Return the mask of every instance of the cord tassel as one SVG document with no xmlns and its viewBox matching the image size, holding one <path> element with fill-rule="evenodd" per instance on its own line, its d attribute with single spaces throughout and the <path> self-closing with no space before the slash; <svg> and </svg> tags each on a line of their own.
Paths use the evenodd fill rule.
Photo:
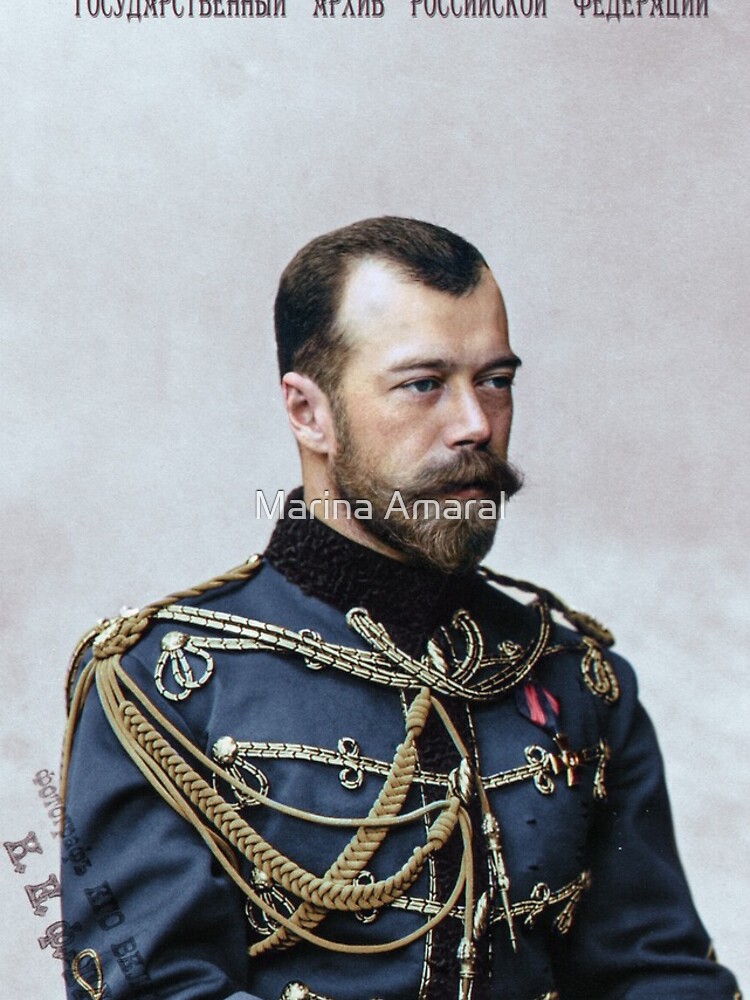
<svg viewBox="0 0 750 1000">
<path fill-rule="evenodd" d="M 490 856 L 490 867 L 491 881 L 495 890 L 499 891 L 507 923 L 512 949 L 517 953 L 518 947 L 509 895 L 510 882 L 506 870 L 501 848 L 500 830 L 496 818 L 490 813 L 485 813 L 483 820 L 483 831 L 486 837 Z"/>
<path fill-rule="evenodd" d="M 476 954 L 474 945 L 469 939 L 465 937 L 461 939 L 457 952 L 457 956 L 459 961 L 459 983 L 458 1000 L 471 1000 L 473 989 L 473 985 L 475 974 Z"/>
</svg>

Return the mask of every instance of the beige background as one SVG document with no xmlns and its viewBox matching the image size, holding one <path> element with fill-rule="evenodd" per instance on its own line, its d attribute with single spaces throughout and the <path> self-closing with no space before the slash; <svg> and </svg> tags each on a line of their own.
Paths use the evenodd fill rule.
<svg viewBox="0 0 750 1000">
<path fill-rule="evenodd" d="M 507 295 L 515 346 L 526 361 L 518 385 L 514 456 L 527 473 L 527 486 L 504 523 L 490 563 L 505 572 L 539 581 L 608 623 L 635 664 L 666 753 L 679 839 L 697 903 L 724 959 L 750 984 L 747 943 L 750 860 L 748 754 L 747 420 L 748 6 L 744 0 L 711 0 L 708 20 L 604 22 L 579 17 L 570 0 L 548 0 L 546 20 L 412 21 L 405 0 L 386 0 L 387 16 L 375 22 L 312 19 L 313 0 L 288 0 L 286 21 L 111 21 L 73 18 L 73 1 L 8 2 L 0 13 L 0 99 L 3 209 L 0 267 L 2 518 L 2 841 L 36 830 L 46 850 L 22 876 L 0 856 L 0 978 L 10 998 L 63 996 L 57 961 L 36 942 L 56 913 L 33 915 L 22 886 L 43 880 L 55 866 L 51 828 L 31 780 L 39 767 L 56 768 L 62 724 L 62 676 L 70 645 L 92 621 L 226 569 L 263 545 L 270 526 L 253 518 L 254 490 L 290 488 L 297 482 L 296 459 L 277 400 L 270 316 L 278 273 L 297 246 L 319 232 L 372 213 L 410 214 L 447 224 L 477 243 L 492 263 Z"/>
</svg>

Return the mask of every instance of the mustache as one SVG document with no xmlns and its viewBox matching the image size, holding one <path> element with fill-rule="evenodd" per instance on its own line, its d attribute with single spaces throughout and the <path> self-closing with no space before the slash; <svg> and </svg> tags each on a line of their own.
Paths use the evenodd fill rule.
<svg viewBox="0 0 750 1000">
<path fill-rule="evenodd" d="M 409 481 L 407 490 L 400 490 L 405 501 L 428 497 L 432 494 L 440 494 L 473 487 L 483 489 L 496 501 L 503 492 L 508 499 L 520 491 L 523 484 L 523 474 L 511 463 L 487 451 L 472 451 L 459 454 L 449 462 L 425 467 Z"/>
</svg>

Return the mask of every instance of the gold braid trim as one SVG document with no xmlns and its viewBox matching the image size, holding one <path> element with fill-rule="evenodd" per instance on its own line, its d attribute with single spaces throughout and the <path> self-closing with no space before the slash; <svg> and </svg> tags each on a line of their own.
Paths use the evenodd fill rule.
<svg viewBox="0 0 750 1000">
<path fill-rule="evenodd" d="M 330 996 L 324 995 L 313 991 L 305 984 L 299 981 L 292 981 L 286 985 L 279 997 L 279 1000 L 334 1000 Z M 560 993 L 556 990 L 552 990 L 540 996 L 535 997 L 534 1000 L 560 1000 Z M 742 1000 L 737 993 L 735 1000 Z M 374 997 L 369 1000 L 380 1000 L 380 998 Z"/>
<path fill-rule="evenodd" d="M 588 689 L 595 695 L 610 704 L 616 703 L 620 696 L 620 689 L 616 674 L 599 647 L 612 647 L 615 641 L 613 634 L 592 616 L 569 608 L 561 599 L 551 592 L 527 582 L 500 575 L 484 566 L 479 571 L 484 577 L 500 586 L 518 589 L 535 594 L 538 599 L 530 606 L 536 606 L 539 602 L 562 615 L 576 630 L 581 636 L 581 642 L 577 644 L 548 645 L 543 655 L 548 656 L 561 652 L 579 650 L 583 653 L 581 664 L 581 675 Z"/>
<path fill-rule="evenodd" d="M 134 645 L 149 626 L 151 618 L 158 611 L 185 598 L 198 597 L 210 590 L 216 589 L 228 583 L 244 581 L 253 576 L 260 567 L 262 559 L 258 554 L 252 556 L 244 563 L 222 574 L 196 586 L 155 601 L 132 613 L 107 622 L 94 641 L 93 646 L 93 656 L 98 659 L 105 659 L 114 655 L 122 655 Z"/>
<path fill-rule="evenodd" d="M 275 802 L 245 785 L 211 761 L 164 717 L 121 668 L 119 653 L 87 666 L 96 674 L 97 691 L 109 723 L 131 759 L 165 801 L 196 830 L 230 878 L 266 916 L 282 926 L 289 935 L 333 951 L 360 954 L 382 953 L 403 947 L 427 933 L 451 911 L 471 876 L 471 833 L 469 819 L 456 794 L 405 815 L 398 814 L 410 786 L 416 762 L 414 740 L 422 728 L 431 704 L 429 689 L 421 689 L 409 710 L 406 740 L 398 747 L 385 783 L 368 817 L 352 819 L 320 816 Z M 401 938 L 376 945 L 354 945 L 323 939 L 303 924 L 316 925 L 328 910 L 356 912 L 384 907 L 402 895 L 416 881 L 428 857 L 446 843 L 458 824 L 464 844 L 463 859 L 453 891 L 441 910 L 413 932 Z M 360 827 L 355 836 L 323 878 L 303 868 L 264 840 L 167 741 L 130 698 L 124 696 L 123 684 L 158 725 L 181 744 L 197 761 L 245 795 L 282 813 L 322 825 Z M 373 883 L 361 884 L 351 881 L 373 856 L 391 825 L 403 825 L 438 809 L 440 814 L 430 825 L 424 845 L 417 845 L 403 866 L 390 877 Z M 300 899 L 303 904 L 291 918 L 277 911 L 241 876 L 231 847 L 280 887 Z"/>
<path fill-rule="evenodd" d="M 443 706 L 435 699 L 434 705 L 462 757 L 462 765 L 450 781 L 446 798 L 402 815 L 401 809 L 414 780 L 417 762 L 415 744 L 434 699 L 424 685 L 407 712 L 405 740 L 396 751 L 383 786 L 367 817 L 352 819 L 322 816 L 276 802 L 251 788 L 209 759 L 151 703 L 121 666 L 121 658 L 141 637 L 155 617 L 172 617 L 175 603 L 231 582 L 248 579 L 258 568 L 261 561 L 257 556 L 228 573 L 110 621 L 87 633 L 74 652 L 68 675 L 69 717 L 63 752 L 61 788 L 64 792 L 75 726 L 94 679 L 105 715 L 124 749 L 155 790 L 197 832 L 232 881 L 267 918 L 280 926 L 273 935 L 250 950 L 253 955 L 303 939 L 323 949 L 352 954 L 377 954 L 399 949 L 422 937 L 451 913 L 464 892 L 464 945 L 471 951 L 474 909 L 472 830 L 465 804 L 472 784 L 476 781 L 492 860 L 492 894 L 499 892 L 514 948 L 516 944 L 499 832 L 480 780 L 471 774 L 468 753 Z M 429 856 L 443 846 L 459 826 L 464 847 L 455 884 L 445 903 L 425 923 L 404 937 L 378 944 L 348 944 L 325 939 L 312 932 L 330 910 L 358 912 L 381 908 L 401 898 L 419 876 Z M 359 829 L 322 878 L 303 868 L 265 841 L 167 740 L 166 733 L 201 767 L 226 782 L 247 799 L 289 816 L 318 824 Z M 464 631 L 468 647 L 460 679 L 468 678 L 483 664 L 509 668 L 499 687 L 512 687 L 547 650 L 550 626 L 545 606 L 540 605 L 540 630 L 530 649 L 505 657 L 482 659 L 481 637 L 472 622 L 458 614 L 454 624 Z M 374 855 L 392 826 L 402 826 L 439 811 L 427 830 L 425 842 L 415 847 L 405 864 L 389 878 L 367 884 L 354 881 Z M 349 623 L 382 655 L 405 670 L 404 687 L 413 686 L 424 663 L 410 660 L 390 642 L 388 635 L 358 608 L 350 612 Z M 268 879 L 301 900 L 292 916 L 279 912 L 240 875 L 237 852 Z M 480 682 L 469 695 L 497 696 L 497 685 Z M 92 639 L 92 659 L 82 670 L 74 686 L 72 680 Z M 469 981 L 473 975 L 473 962 L 467 954 L 461 976 Z M 282 650 L 300 651 L 283 630 Z"/>
<path fill-rule="evenodd" d="M 130 701 L 125 698 L 113 674 L 123 675 L 116 665 L 107 663 L 113 670 L 100 669 L 97 684 L 102 703 L 118 736 L 148 778 L 157 764 L 167 778 L 160 781 L 170 799 L 181 796 L 181 805 L 194 807 L 208 819 L 220 833 L 242 853 L 245 858 L 285 890 L 316 906 L 344 911 L 385 906 L 399 895 L 415 881 L 428 855 L 445 841 L 446 825 L 452 833 L 458 810 L 458 803 L 445 809 L 433 824 L 426 845 L 415 848 L 410 858 L 398 872 L 379 883 L 358 885 L 318 877 L 300 867 L 267 842 L 237 813 L 214 790 L 153 727 Z M 396 751 L 392 770 L 395 775 L 402 774 L 404 758 L 408 753 L 403 743 Z M 189 813 L 189 807 L 179 810 L 184 814 Z"/>
<path fill-rule="evenodd" d="M 103 619 L 95 626 L 87 631 L 78 641 L 68 662 L 65 685 L 66 711 L 69 716 L 73 709 L 73 703 L 75 696 L 78 673 L 81 662 L 86 651 L 97 636 L 105 626 Z"/>
<path fill-rule="evenodd" d="M 611 631 L 587 613 L 573 610 L 551 591 L 537 586 L 527 581 L 517 579 L 499 574 L 485 566 L 481 566 L 478 571 L 487 579 L 501 587 L 507 587 L 534 594 L 543 602 L 564 616 L 569 623 L 580 633 L 593 639 L 606 647 L 610 647 L 615 644 L 615 639 Z"/>
<path fill-rule="evenodd" d="M 559 923 L 555 922 L 555 926 L 562 933 L 566 933 L 572 925 L 573 910 L 577 906 L 585 891 L 589 890 L 592 880 L 591 873 L 587 870 L 582 872 L 571 881 L 553 892 L 546 883 L 537 883 L 532 890 L 530 898 L 518 900 L 510 906 L 513 919 L 523 917 L 525 926 L 532 927 L 540 915 L 548 909 L 565 904 L 573 903 L 571 908 L 564 907 L 558 915 Z M 440 905 L 432 900 L 411 895 L 400 898 L 391 904 L 394 909 L 426 915 L 434 914 Z M 507 921 L 507 914 L 499 909 L 495 909 L 488 918 L 492 924 Z M 451 918 L 463 920 L 464 916 L 464 906 L 458 905 L 451 913 Z"/>
<path fill-rule="evenodd" d="M 398 814 L 411 787 L 417 762 L 415 739 L 422 731 L 430 706 L 430 692 L 424 687 L 411 706 L 406 719 L 407 738 L 396 756 L 385 781 L 369 813 L 369 817 L 394 816 Z M 323 877 L 351 883 L 367 865 L 386 836 L 387 828 L 360 827 L 352 839 Z M 291 920 L 311 931 L 326 915 L 324 910 L 304 903 L 292 916 Z M 267 938 L 252 947 L 249 954 L 254 957 L 277 946 L 293 944 L 296 939 L 289 936 L 285 928 L 280 928 Z M 396 760 L 400 756 L 400 766 L 395 768 Z M 418 715 L 418 722 L 414 724 L 414 715 Z"/>
<path fill-rule="evenodd" d="M 220 637 L 171 632 L 162 638 L 162 651 L 155 668 L 155 683 L 160 694 L 169 700 L 181 701 L 209 681 L 213 671 L 212 651 L 232 652 L 262 650 L 300 657 L 308 668 L 319 669 L 329 667 L 373 683 L 403 689 L 426 685 L 441 694 L 477 701 L 493 700 L 516 686 L 549 651 L 551 624 L 548 607 L 542 603 L 535 606 L 539 621 L 538 631 L 526 650 L 514 644 L 512 650 L 499 649 L 499 656 L 485 656 L 484 640 L 478 626 L 466 611 L 460 610 L 453 616 L 451 627 L 459 632 L 465 643 L 465 653 L 450 671 L 436 643 L 428 643 L 428 653 L 417 660 L 409 656 L 394 643 L 384 627 L 373 620 L 365 609 L 355 608 L 346 613 L 347 624 L 371 647 L 366 650 L 327 642 L 308 628 L 297 632 L 284 627 L 231 614 L 175 604 L 158 610 L 153 616 L 161 621 L 173 621 L 223 633 Z M 189 653 L 197 655 L 203 662 L 203 675 L 197 680 L 184 656 Z M 163 681 L 168 664 L 177 690 L 169 689 Z M 489 668 L 491 675 L 480 677 Z"/>
<path fill-rule="evenodd" d="M 76 954 L 72 959 L 71 968 L 72 975 L 75 981 L 92 1000 L 103 1000 L 105 992 L 101 962 L 98 954 L 94 949 L 86 948 Z M 93 965 L 94 979 L 93 984 L 81 973 L 81 965 L 84 960 L 90 961 Z"/>
<path fill-rule="evenodd" d="M 148 627 L 153 616 L 161 609 L 177 601 L 190 597 L 198 596 L 231 582 L 239 582 L 251 578 L 261 566 L 262 557 L 255 553 L 243 563 L 222 574 L 200 584 L 145 605 L 142 609 L 133 611 L 113 619 L 103 619 L 79 639 L 68 663 L 65 686 L 67 718 L 62 749 L 60 795 L 64 802 L 70 756 L 76 726 L 86 697 L 94 677 L 94 661 L 114 655 L 121 655 L 135 645 Z M 76 679 L 82 658 L 93 642 L 92 659 Z"/>
<path fill-rule="evenodd" d="M 339 769 L 339 782 L 346 789 L 360 788 L 366 775 L 388 776 L 389 763 L 363 754 L 355 740 L 346 737 L 339 741 L 339 749 L 334 750 L 307 744 L 261 741 L 238 741 L 228 735 L 216 741 L 213 748 L 213 759 L 228 767 L 238 780 L 242 780 L 242 771 L 247 768 L 253 780 L 258 782 L 258 790 L 268 792 L 268 781 L 264 772 L 252 761 L 305 761 Z M 605 798 L 604 781 L 606 766 L 610 756 L 609 747 L 603 738 L 597 744 L 569 752 L 566 761 L 561 752 L 550 751 L 538 744 L 531 744 L 524 749 L 525 764 L 480 777 L 485 789 L 492 790 L 531 780 L 537 791 L 544 795 L 554 794 L 555 778 L 561 775 L 569 775 L 571 767 L 590 765 L 595 766 L 594 796 L 599 799 Z M 445 787 L 445 775 L 420 768 L 413 780 L 417 786 Z M 241 808 L 248 803 L 240 799 L 231 802 L 236 807 Z M 230 742 L 225 753 L 221 746 L 224 739 Z M 340 744 L 350 739 L 352 744 L 348 749 Z M 578 760 L 574 765 L 570 760 L 570 752 Z"/>
</svg>

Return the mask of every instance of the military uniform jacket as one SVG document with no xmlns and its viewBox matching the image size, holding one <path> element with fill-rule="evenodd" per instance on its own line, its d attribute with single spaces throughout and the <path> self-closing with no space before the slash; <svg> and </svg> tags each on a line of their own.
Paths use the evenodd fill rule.
<svg viewBox="0 0 750 1000">
<path fill-rule="evenodd" d="M 369 1000 L 730 1000 L 739 995 L 732 975 L 710 958 L 710 942 L 693 907 L 676 851 L 659 752 L 629 665 L 609 649 L 607 632 L 542 591 L 528 604 L 512 598 L 482 571 L 455 578 L 393 562 L 313 521 L 280 520 L 265 556 L 205 588 L 96 627 L 74 658 L 62 876 L 69 998 L 209 1000 Z"/>
</svg>

